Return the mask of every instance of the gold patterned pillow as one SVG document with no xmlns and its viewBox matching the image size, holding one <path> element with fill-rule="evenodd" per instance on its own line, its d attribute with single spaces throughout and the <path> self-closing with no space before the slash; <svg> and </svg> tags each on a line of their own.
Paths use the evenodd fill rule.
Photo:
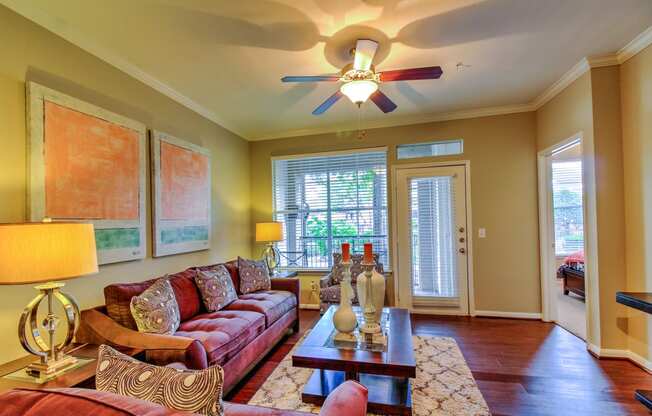
<svg viewBox="0 0 652 416">
<path fill-rule="evenodd" d="M 238 256 L 238 265 L 240 280 L 240 293 L 245 294 L 263 290 L 271 290 L 271 282 L 267 266 L 264 261 L 259 261 L 244 259 Z"/>
<path fill-rule="evenodd" d="M 224 378 L 223 369 L 219 366 L 215 366 L 202 370 L 180 370 L 168 367 L 163 367 L 147 364 L 125 355 L 106 345 L 100 345 L 99 350 L 96 373 L 96 390 L 104 391 L 148 401 L 175 410 L 211 416 L 223 416 L 222 391 Z"/>
<path fill-rule="evenodd" d="M 208 312 L 215 312 L 220 310 L 238 298 L 229 272 L 224 265 L 219 265 L 211 270 L 197 270 L 194 279 L 198 287 L 204 304 Z"/>
<path fill-rule="evenodd" d="M 140 332 L 162 334 L 173 334 L 178 328 L 180 324 L 180 312 L 172 286 L 166 276 L 157 280 L 147 289 L 139 295 L 132 298 L 130 304 L 131 313 L 135 321 Z"/>
</svg>

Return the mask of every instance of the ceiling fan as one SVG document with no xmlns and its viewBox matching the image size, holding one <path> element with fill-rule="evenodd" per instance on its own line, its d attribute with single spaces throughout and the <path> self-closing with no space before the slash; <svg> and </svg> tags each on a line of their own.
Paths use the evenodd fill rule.
<svg viewBox="0 0 652 416">
<path fill-rule="evenodd" d="M 342 82 L 340 88 L 313 111 L 312 115 L 321 115 L 340 99 L 345 94 L 351 101 L 359 106 L 369 99 L 385 113 L 391 112 L 398 108 L 396 104 L 378 89 L 380 83 L 396 81 L 434 79 L 440 78 L 443 72 L 440 66 L 436 66 L 376 72 L 372 62 L 378 46 L 377 42 L 367 39 L 358 39 L 355 48 L 351 51 L 354 58 L 353 63 L 345 66 L 339 74 L 310 76 L 286 76 L 281 79 L 282 82 Z"/>
</svg>

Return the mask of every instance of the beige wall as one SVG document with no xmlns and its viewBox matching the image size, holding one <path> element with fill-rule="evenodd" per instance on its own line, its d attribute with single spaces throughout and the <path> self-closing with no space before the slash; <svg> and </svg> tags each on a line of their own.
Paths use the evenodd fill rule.
<svg viewBox="0 0 652 416">
<path fill-rule="evenodd" d="M 251 143 L 252 222 L 269 220 L 272 214 L 271 171 L 270 157 L 274 156 L 382 146 L 389 147 L 389 168 L 404 162 L 455 160 L 471 160 L 471 173 L 475 301 L 477 310 L 539 313 L 540 309 L 540 287 L 538 257 L 538 229 L 536 164 L 535 113 L 517 114 L 369 130 L 362 141 L 353 133 L 326 134 L 256 142 Z M 396 161 L 396 144 L 464 138 L 464 154 L 457 157 L 416 159 L 405 161 Z M 475 236 L 479 227 L 487 228 L 487 239 L 479 239 Z"/>
<path fill-rule="evenodd" d="M 620 81 L 622 108 L 622 125 L 624 160 L 625 190 L 626 239 L 627 291 L 652 291 L 652 72 L 652 46 L 644 50 L 621 65 Z M 649 340 L 651 320 L 649 315 L 631 309 L 629 313 L 628 328 L 630 350 L 648 359 L 652 357 Z"/>
<path fill-rule="evenodd" d="M 586 309 L 589 314 L 588 341 L 604 348 L 625 349 L 627 338 L 624 331 L 624 309 L 615 302 L 615 292 L 625 288 L 624 269 L 625 244 L 624 224 L 623 165 L 620 114 L 619 80 L 619 66 L 591 69 L 537 111 L 537 150 L 544 150 L 579 133 L 583 136 L 584 162 L 584 173 L 588 190 L 595 189 L 595 199 L 587 200 L 587 211 L 595 213 L 599 277 L 599 281 L 586 281 L 598 291 L 593 298 L 598 307 Z"/>
<path fill-rule="evenodd" d="M 213 171 L 212 184 L 213 230 L 211 251 L 151 259 L 151 238 L 148 242 L 148 256 L 145 260 L 102 266 L 99 274 L 69 281 L 65 289 L 77 298 L 82 308 L 103 303 L 102 289 L 108 282 L 141 280 L 169 272 L 179 271 L 191 265 L 202 264 L 250 254 L 249 144 L 245 141 L 105 63 L 8 10 L 0 6 L 0 88 L 0 222 L 20 222 L 26 219 L 26 184 L 25 81 L 32 80 L 142 122 L 151 128 L 156 128 L 211 149 Z M 0 346 L 0 362 L 4 362 L 24 354 L 15 335 L 20 311 L 36 293 L 30 286 L 2 286 L 0 290 L 0 333 L 5 334 Z M 151 232 L 149 210 L 151 206 L 148 194 L 148 236 Z"/>
</svg>

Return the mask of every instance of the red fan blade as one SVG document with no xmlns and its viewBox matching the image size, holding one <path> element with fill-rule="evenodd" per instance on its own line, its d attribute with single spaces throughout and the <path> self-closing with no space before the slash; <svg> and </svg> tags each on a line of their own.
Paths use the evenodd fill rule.
<svg viewBox="0 0 652 416">
<path fill-rule="evenodd" d="M 384 113 L 388 113 L 394 111 L 397 107 L 397 105 L 383 93 L 379 90 L 375 91 L 370 97 L 370 98 Z"/>
<path fill-rule="evenodd" d="M 433 66 L 431 67 L 415 68 L 399 70 L 386 71 L 380 72 L 380 80 L 383 82 L 407 80 L 439 79 L 443 73 L 443 72 L 440 66 Z"/>
<path fill-rule="evenodd" d="M 312 112 L 313 115 L 320 115 L 324 113 L 326 111 L 336 102 L 344 95 L 338 90 L 332 95 L 327 99 Z"/>
<path fill-rule="evenodd" d="M 312 82 L 327 81 L 332 82 L 340 80 L 340 75 L 318 75 L 316 76 L 286 76 L 280 79 L 283 82 Z"/>
</svg>

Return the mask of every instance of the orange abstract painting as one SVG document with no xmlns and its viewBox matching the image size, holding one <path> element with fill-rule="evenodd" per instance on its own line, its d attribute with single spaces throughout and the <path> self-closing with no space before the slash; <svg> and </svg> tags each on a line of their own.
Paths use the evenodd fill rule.
<svg viewBox="0 0 652 416">
<path fill-rule="evenodd" d="M 209 181 L 209 161 L 206 155 L 162 141 L 161 140 L 160 151 L 161 211 L 161 220 L 197 220 L 206 221 L 209 217 L 209 200 L 210 196 Z"/>
<path fill-rule="evenodd" d="M 139 133 L 133 130 L 68 108 L 45 100 L 44 127 L 45 188 L 45 215 L 52 218 L 64 219 L 139 220 Z"/>
</svg>

